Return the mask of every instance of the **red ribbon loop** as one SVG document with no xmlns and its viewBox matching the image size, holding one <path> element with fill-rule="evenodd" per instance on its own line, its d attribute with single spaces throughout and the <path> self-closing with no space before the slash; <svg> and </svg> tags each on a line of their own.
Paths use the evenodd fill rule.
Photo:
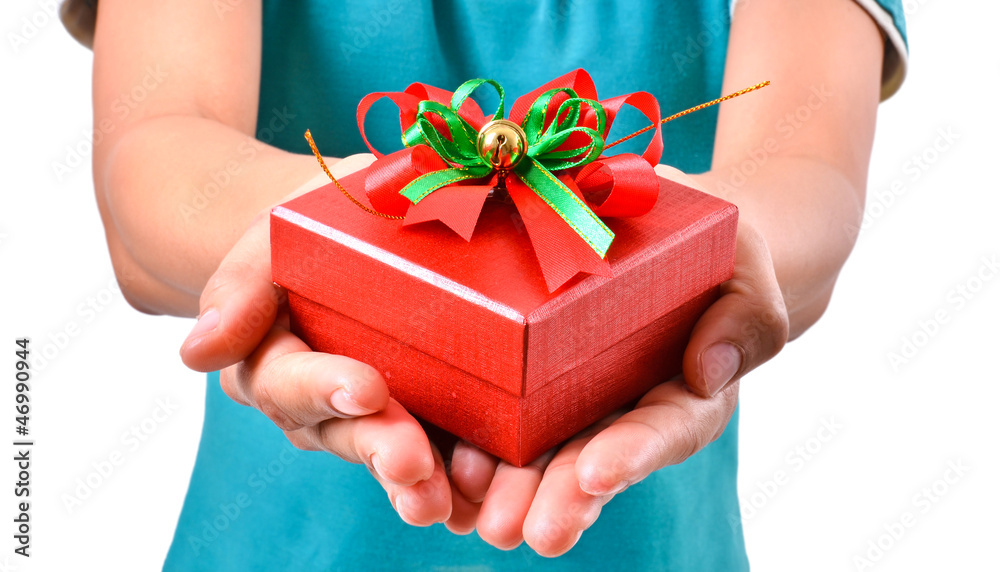
<svg viewBox="0 0 1000 572">
<path fill-rule="evenodd" d="M 382 157 L 375 161 L 368 169 L 365 181 L 365 191 L 373 207 L 380 212 L 395 216 L 405 215 L 408 209 L 413 206 L 409 200 L 398 192 L 412 180 L 424 174 L 446 168 L 448 164 L 426 145 L 418 145 Z"/>
<path fill-rule="evenodd" d="M 593 212 L 600 217 L 633 217 L 645 214 L 653 208 L 658 197 L 659 183 L 654 169 L 642 157 L 632 154 L 623 154 L 599 159 L 583 167 L 576 176 L 575 180 Z"/>
<path fill-rule="evenodd" d="M 662 155 L 663 147 L 661 118 L 658 101 L 650 94 L 646 92 L 635 92 L 606 100 L 601 102 L 607 114 L 607 128 L 609 132 L 615 117 L 623 106 L 630 105 L 645 115 L 655 127 L 652 138 L 641 156 L 652 166 L 658 164 Z M 607 137 L 607 132 L 603 135 Z"/>
<path fill-rule="evenodd" d="M 568 87 L 574 90 L 580 98 L 597 100 L 597 92 L 592 79 L 584 69 L 577 69 L 547 83 L 533 91 L 518 98 L 512 106 L 509 115 L 509 119 L 518 124 L 522 123 L 533 102 L 541 95 L 549 90 Z M 558 109 L 559 104 L 566 99 L 565 95 L 559 102 L 549 106 L 552 112 Z"/>
</svg>

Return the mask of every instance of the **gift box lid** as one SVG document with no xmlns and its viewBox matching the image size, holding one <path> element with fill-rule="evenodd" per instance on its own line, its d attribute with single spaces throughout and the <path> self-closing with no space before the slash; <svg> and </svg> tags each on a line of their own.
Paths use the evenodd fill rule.
<svg viewBox="0 0 1000 572">
<path fill-rule="evenodd" d="M 736 206 L 661 177 L 659 200 L 651 212 L 638 217 L 605 220 L 616 236 L 606 256 L 615 277 L 581 274 L 549 294 L 530 243 L 514 205 L 488 200 L 469 243 L 436 221 L 403 227 L 401 222 L 373 216 L 349 202 L 332 183 L 274 208 L 271 216 L 272 270 L 275 283 L 514 394 L 526 396 L 696 296 L 716 287 L 732 275 L 737 217 Z M 363 171 L 344 178 L 345 185 L 365 175 Z"/>
</svg>

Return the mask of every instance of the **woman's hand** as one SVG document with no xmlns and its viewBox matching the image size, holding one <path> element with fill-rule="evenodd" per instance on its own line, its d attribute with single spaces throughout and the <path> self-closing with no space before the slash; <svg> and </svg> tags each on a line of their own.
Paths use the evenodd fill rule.
<svg viewBox="0 0 1000 572">
<path fill-rule="evenodd" d="M 809 3 L 809 9 L 792 9 L 786 0 L 736 2 L 729 37 L 722 93 L 730 93 L 766 79 L 773 84 L 766 92 L 728 102 L 719 109 L 712 170 L 697 177 L 702 187 L 668 167 L 658 166 L 658 174 L 720 195 L 741 208 L 734 277 L 723 285 L 721 298 L 707 310 L 695 327 L 683 360 L 683 383 L 675 379 L 654 388 L 628 413 L 609 417 L 527 468 L 516 468 L 501 462 L 468 445 L 457 446 L 451 468 L 452 480 L 465 500 L 457 501 L 448 527 L 463 533 L 476 525 L 481 536 L 498 547 L 511 548 L 523 540 L 542 555 L 553 556 L 568 551 L 612 496 L 660 467 L 681 462 L 716 438 L 725 427 L 736 405 L 739 378 L 775 355 L 789 337 L 804 333 L 824 312 L 838 274 L 857 236 L 844 230 L 860 226 L 886 45 L 878 27 L 858 2 L 827 0 Z M 826 87 L 836 91 L 817 103 L 816 92 Z M 788 120 L 808 112 L 808 121 Z M 778 280 L 789 296 L 783 300 Z"/>
<path fill-rule="evenodd" d="M 454 532 L 465 533 L 475 527 L 483 539 L 498 548 L 511 549 L 524 541 L 542 556 L 560 556 L 575 545 L 582 533 L 596 521 L 603 507 L 615 494 L 640 481 L 655 470 L 684 461 L 720 436 L 736 408 L 740 377 L 777 354 L 788 338 L 788 318 L 765 241 L 748 223 L 739 223 L 734 276 L 721 286 L 721 296 L 703 315 L 694 328 L 683 358 L 683 379 L 675 379 L 652 388 L 631 411 L 613 414 L 528 466 L 520 468 L 504 463 L 468 444 L 460 443 L 453 454 L 451 477 L 460 496 L 448 525 Z M 660 167 L 658 173 L 693 187 L 695 183 L 678 171 Z"/>
<path fill-rule="evenodd" d="M 180 350 L 183 361 L 198 372 L 219 370 L 222 389 L 235 401 L 260 410 L 282 429 L 292 444 L 301 449 L 326 451 L 353 463 L 364 463 L 387 492 L 393 506 L 407 523 L 424 526 L 447 519 L 451 511 L 451 491 L 440 453 L 433 447 L 418 422 L 397 402 L 390 398 L 384 378 L 372 367 L 347 357 L 314 352 L 289 329 L 286 297 L 271 281 L 269 225 L 269 209 L 264 209 L 223 260 L 200 296 L 200 318 Z M 330 166 L 338 178 L 367 166 L 375 158 L 370 155 L 353 155 Z M 301 194 L 318 186 L 316 179 L 285 198 Z"/>
</svg>

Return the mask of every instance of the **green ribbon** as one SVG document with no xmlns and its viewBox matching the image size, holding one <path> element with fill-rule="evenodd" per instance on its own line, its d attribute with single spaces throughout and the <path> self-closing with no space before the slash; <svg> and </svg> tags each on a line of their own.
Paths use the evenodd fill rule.
<svg viewBox="0 0 1000 572">
<path fill-rule="evenodd" d="M 556 88 L 541 94 L 531 105 L 521 124 L 527 140 L 527 152 L 511 172 L 541 198 L 603 258 L 615 235 L 585 203 L 556 177 L 552 172 L 585 165 L 599 157 L 604 147 L 603 134 L 606 122 L 606 112 L 599 102 L 579 97 L 571 88 Z M 403 132 L 402 141 L 408 147 L 422 144 L 429 146 L 452 167 L 424 174 L 407 184 L 400 192 L 415 204 L 437 189 L 465 180 L 483 178 L 491 175 L 495 169 L 478 153 L 478 131 L 457 113 L 459 109 L 475 90 L 484 85 L 492 86 L 499 93 L 499 104 L 492 118 L 499 119 L 504 117 L 504 90 L 493 80 L 475 79 L 463 83 L 454 94 L 448 106 L 429 100 L 422 101 L 418 106 L 416 121 Z M 559 92 L 570 96 L 560 106 L 553 121 L 545 128 L 546 112 L 552 100 Z M 578 126 L 584 105 L 593 109 L 597 118 L 597 129 Z M 589 142 L 577 148 L 558 150 L 573 133 L 583 133 Z M 444 136 L 430 120 L 429 116 L 436 116 L 442 120 L 449 137 Z"/>
</svg>

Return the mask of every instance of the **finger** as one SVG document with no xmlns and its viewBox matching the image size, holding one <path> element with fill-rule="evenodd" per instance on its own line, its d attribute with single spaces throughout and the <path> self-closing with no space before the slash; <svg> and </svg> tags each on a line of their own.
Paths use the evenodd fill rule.
<svg viewBox="0 0 1000 572">
<path fill-rule="evenodd" d="M 499 462 L 496 457 L 464 441 L 458 441 L 453 449 L 449 471 L 452 489 L 452 515 L 444 525 L 455 534 L 467 534 L 475 530 L 478 516 Z"/>
<path fill-rule="evenodd" d="M 344 418 L 370 414 L 385 408 L 389 400 L 388 389 L 384 380 L 377 370 L 366 364 L 350 358 L 310 351 L 303 341 L 283 328 L 275 326 L 251 355 L 238 365 L 223 370 L 220 376 L 221 388 L 235 401 L 259 409 L 283 430 L 290 431 L 317 424 L 333 417 Z"/>
<path fill-rule="evenodd" d="M 390 502 L 403 521 L 414 526 L 427 526 L 448 520 L 452 513 L 452 488 L 448 480 L 442 457 L 436 447 L 430 444 L 430 451 L 433 455 L 433 471 L 430 478 L 411 484 L 405 485 L 386 479 L 378 471 L 372 470 L 373 475 L 385 489 Z"/>
<path fill-rule="evenodd" d="M 450 471 L 450 476 L 458 491 L 469 501 L 473 503 L 481 503 L 486 495 L 498 465 L 499 461 L 496 457 L 464 441 L 459 441 L 455 446 L 452 456 Z"/>
<path fill-rule="evenodd" d="M 360 153 L 347 156 L 341 159 L 337 160 L 335 164 L 328 162 L 332 174 L 336 177 L 340 178 L 370 166 L 377 159 L 372 153 Z M 327 183 L 330 180 L 326 179 Z"/>
<path fill-rule="evenodd" d="M 476 525 L 479 535 L 485 542 L 503 550 L 511 550 L 523 542 L 523 530 L 525 521 L 544 473 L 554 454 L 554 450 L 544 454 L 530 464 L 520 468 L 503 462 L 498 465 L 482 504 Z"/>
<path fill-rule="evenodd" d="M 182 359 L 187 366 L 198 371 L 214 371 L 236 363 L 245 358 L 262 340 L 272 325 L 279 306 L 284 300 L 284 293 L 274 286 L 271 279 L 269 229 L 266 212 L 257 217 L 243 236 L 226 256 L 207 283 L 200 299 L 200 314 L 197 322 L 180 349 Z"/>
<path fill-rule="evenodd" d="M 419 422 L 396 401 L 391 398 L 385 409 L 370 415 L 348 419 L 329 419 L 315 426 L 306 427 L 286 433 L 295 445 L 300 448 L 326 451 L 350 462 L 365 464 L 380 480 L 403 486 L 409 486 L 431 478 L 435 470 L 435 460 L 429 440 Z"/>
<path fill-rule="evenodd" d="M 458 489 L 453 480 L 451 484 L 452 496 L 452 511 L 450 517 L 444 523 L 448 530 L 455 534 L 464 535 L 468 534 L 475 530 L 477 518 L 481 507 L 481 503 L 475 503 L 468 500 Z"/>
<path fill-rule="evenodd" d="M 739 378 L 777 354 L 787 341 L 789 328 L 787 313 L 764 239 L 747 225 L 740 223 L 738 231 L 734 276 L 721 286 L 721 298 L 711 305 L 695 325 L 683 358 L 684 378 L 693 391 L 704 397 L 712 396 L 734 380 Z"/>
<path fill-rule="evenodd" d="M 633 410 L 619 418 L 587 443 L 576 462 L 575 471 L 582 490 L 596 496 L 615 494 L 640 481 L 654 471 L 666 466 L 680 463 L 719 437 L 724 430 L 736 406 L 738 395 L 738 382 L 730 385 L 714 398 L 703 398 L 690 391 L 680 379 L 657 386 L 643 397 Z"/>
<path fill-rule="evenodd" d="M 673 166 L 662 164 L 658 164 L 653 167 L 658 176 L 670 180 L 701 191 L 703 187 L 693 178 L 688 174 Z"/>
<path fill-rule="evenodd" d="M 597 520 L 603 506 L 613 495 L 598 497 L 588 494 L 581 489 L 574 468 L 579 455 L 592 437 L 591 431 L 572 441 L 559 450 L 547 467 L 534 495 L 530 508 L 525 517 L 522 529 L 525 542 L 541 556 L 556 557 L 570 550 L 579 540 L 583 532 Z"/>
</svg>

